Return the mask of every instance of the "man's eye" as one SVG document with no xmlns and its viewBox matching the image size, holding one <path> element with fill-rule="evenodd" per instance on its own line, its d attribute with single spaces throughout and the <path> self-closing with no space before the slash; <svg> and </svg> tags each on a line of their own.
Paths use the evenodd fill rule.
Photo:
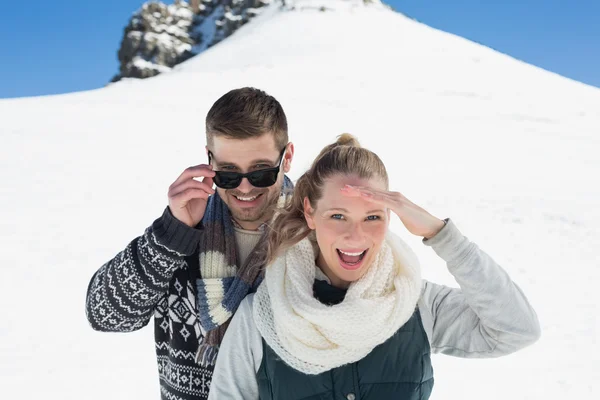
<svg viewBox="0 0 600 400">
<path fill-rule="evenodd" d="M 343 215 L 339 214 L 335 214 L 331 215 L 331 218 L 334 219 L 341 220 L 343 219 Z"/>
<path fill-rule="evenodd" d="M 236 168 L 235 166 L 227 165 L 223 166 L 221 166 L 220 169 L 223 170 L 235 170 Z"/>
<path fill-rule="evenodd" d="M 271 166 L 266 164 L 258 164 L 253 168 L 258 169 L 264 169 L 271 168 Z"/>
<path fill-rule="evenodd" d="M 371 215 L 367 217 L 367 220 L 372 221 L 376 220 L 380 220 L 381 219 L 380 216 L 375 215 Z"/>
</svg>

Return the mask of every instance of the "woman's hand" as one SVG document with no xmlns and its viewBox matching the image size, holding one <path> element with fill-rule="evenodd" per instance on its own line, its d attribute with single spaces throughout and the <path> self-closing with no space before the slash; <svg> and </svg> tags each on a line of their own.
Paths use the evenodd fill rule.
<svg viewBox="0 0 600 400">
<path fill-rule="evenodd" d="M 400 219 L 409 232 L 415 235 L 423 237 L 427 239 L 436 235 L 444 226 L 445 222 L 435 217 L 422 208 L 410 201 L 400 193 L 374 189 L 367 187 L 362 187 L 347 185 L 340 190 L 346 195 L 352 197 L 360 197 L 368 201 L 381 205 L 392 210 Z"/>
</svg>

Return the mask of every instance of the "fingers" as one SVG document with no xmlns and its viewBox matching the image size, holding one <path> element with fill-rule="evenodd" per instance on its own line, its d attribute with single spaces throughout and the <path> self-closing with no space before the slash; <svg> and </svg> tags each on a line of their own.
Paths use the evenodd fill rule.
<svg viewBox="0 0 600 400">
<path fill-rule="evenodd" d="M 189 188 L 185 190 L 170 198 L 170 205 L 171 205 L 177 208 L 182 208 L 186 206 L 189 201 L 197 199 L 202 199 L 207 200 L 210 195 L 206 191 L 199 189 L 193 188 Z"/>
<path fill-rule="evenodd" d="M 343 194 L 349 197 L 360 197 L 361 195 L 361 191 L 357 189 L 358 188 L 350 185 L 345 185 L 344 187 L 340 189 Z"/>
<path fill-rule="evenodd" d="M 397 192 L 382 191 L 374 188 L 347 185 L 341 189 L 342 193 L 351 197 L 361 197 L 369 200 L 388 204 L 390 206 L 396 203 L 402 199 L 402 195 Z"/>
<path fill-rule="evenodd" d="M 212 170 L 212 166 L 204 164 L 199 164 L 201 165 L 192 166 L 184 170 L 182 173 L 171 186 L 171 188 L 178 186 L 184 182 L 190 180 L 194 178 L 206 178 L 204 177 L 212 178 L 215 176 L 215 172 Z"/>
<path fill-rule="evenodd" d="M 202 183 L 203 183 L 209 187 L 213 191 L 212 193 L 214 194 L 214 189 L 212 189 L 214 182 L 213 177 L 208 177 L 208 176 L 203 178 Z"/>
<path fill-rule="evenodd" d="M 192 179 L 185 181 L 179 185 L 173 186 L 169 189 L 168 196 L 170 199 L 181 198 L 180 194 L 188 192 L 189 193 L 195 193 L 199 196 L 201 193 L 199 192 L 204 192 L 207 196 L 215 193 L 215 191 L 212 187 L 212 178 L 205 178 L 204 182 L 195 181 L 197 180 Z"/>
</svg>

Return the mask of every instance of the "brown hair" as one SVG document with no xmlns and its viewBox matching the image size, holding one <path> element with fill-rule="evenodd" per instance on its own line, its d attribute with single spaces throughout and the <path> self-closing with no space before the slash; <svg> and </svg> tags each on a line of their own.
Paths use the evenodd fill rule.
<svg viewBox="0 0 600 400">
<path fill-rule="evenodd" d="M 231 90 L 216 101 L 206 115 L 206 134 L 207 144 L 211 145 L 213 136 L 223 136 L 236 139 L 243 139 L 260 136 L 266 133 L 273 133 L 277 148 L 282 149 L 288 142 L 288 135 L 287 118 L 280 103 L 272 96 L 259 89 L 248 87 Z"/>
<path fill-rule="evenodd" d="M 272 262 L 280 252 L 307 237 L 311 231 L 307 224 L 304 214 L 303 202 L 305 197 L 309 200 L 311 207 L 315 207 L 316 203 L 322 196 L 322 189 L 325 182 L 328 178 L 336 174 L 354 175 L 364 179 L 378 177 L 384 180 L 386 188 L 389 184 L 387 172 L 383 163 L 377 155 L 369 150 L 361 147 L 357 139 L 352 135 L 345 133 L 338 137 L 336 141 L 323 149 L 313 163 L 308 171 L 303 174 L 296 182 L 291 201 L 278 214 L 271 225 L 267 246 L 267 263 Z"/>
</svg>

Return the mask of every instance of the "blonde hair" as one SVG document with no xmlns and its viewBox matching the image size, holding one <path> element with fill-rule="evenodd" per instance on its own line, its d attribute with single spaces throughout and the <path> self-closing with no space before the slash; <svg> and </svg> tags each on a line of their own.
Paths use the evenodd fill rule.
<svg viewBox="0 0 600 400">
<path fill-rule="evenodd" d="M 389 181 L 386 169 L 382 161 L 376 154 L 369 150 L 361 147 L 357 139 L 350 134 L 345 133 L 337 137 L 336 141 L 323 149 L 307 171 L 297 180 L 291 200 L 286 207 L 279 211 L 271 226 L 267 242 L 267 264 L 271 262 L 284 250 L 297 243 L 309 235 L 311 231 L 307 224 L 304 214 L 304 197 L 308 199 L 313 208 L 321 198 L 323 186 L 326 180 L 332 176 L 338 174 L 359 176 L 359 178 L 368 179 L 376 177 L 382 179 L 388 188 Z"/>
</svg>

